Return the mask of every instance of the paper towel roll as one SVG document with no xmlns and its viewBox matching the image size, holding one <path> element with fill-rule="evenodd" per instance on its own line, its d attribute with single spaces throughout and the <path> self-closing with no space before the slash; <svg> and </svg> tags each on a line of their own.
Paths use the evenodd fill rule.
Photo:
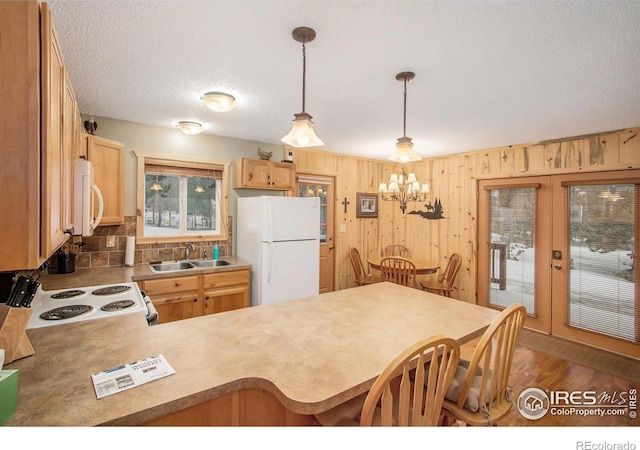
<svg viewBox="0 0 640 450">
<path fill-rule="evenodd" d="M 125 259 L 125 266 L 134 266 L 135 250 L 135 236 L 126 236 Z"/>
</svg>

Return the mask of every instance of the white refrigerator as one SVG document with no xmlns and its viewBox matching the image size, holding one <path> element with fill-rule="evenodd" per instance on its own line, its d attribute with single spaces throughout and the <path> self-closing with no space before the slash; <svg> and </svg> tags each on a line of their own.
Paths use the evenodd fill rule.
<svg viewBox="0 0 640 450">
<path fill-rule="evenodd" d="M 320 224 L 320 203 L 318 198 L 260 196 L 252 197 L 238 198 L 237 209 L 237 257 L 252 265 L 251 274 L 251 305 L 256 306 L 319 294 L 319 246 Z"/>
</svg>

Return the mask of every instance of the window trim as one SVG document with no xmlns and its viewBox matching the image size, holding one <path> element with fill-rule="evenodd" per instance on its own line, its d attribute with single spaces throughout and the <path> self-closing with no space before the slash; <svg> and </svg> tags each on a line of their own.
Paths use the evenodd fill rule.
<svg viewBox="0 0 640 450">
<path fill-rule="evenodd" d="M 136 242 L 143 244 L 214 241 L 227 241 L 229 236 L 228 223 L 228 211 L 229 181 L 230 161 L 224 160 L 214 160 L 186 159 L 163 155 L 157 155 L 140 152 L 133 152 L 137 159 L 136 180 Z M 222 180 L 220 192 L 220 219 L 221 228 L 219 234 L 195 234 L 176 236 L 144 236 L 144 191 L 145 165 L 155 165 L 193 169 L 217 171 L 222 171 Z"/>
</svg>

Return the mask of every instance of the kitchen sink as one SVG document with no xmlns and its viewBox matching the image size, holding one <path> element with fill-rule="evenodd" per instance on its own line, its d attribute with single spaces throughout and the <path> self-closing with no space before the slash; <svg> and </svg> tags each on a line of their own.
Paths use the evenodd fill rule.
<svg viewBox="0 0 640 450">
<path fill-rule="evenodd" d="M 160 263 L 150 263 L 149 266 L 152 270 L 158 272 L 171 271 L 175 271 L 191 269 L 195 267 L 191 262 L 164 262 Z"/>
<path fill-rule="evenodd" d="M 231 264 L 227 261 L 223 260 L 197 260 L 190 262 L 197 267 L 201 268 L 210 267 L 214 267 L 227 266 Z"/>
<path fill-rule="evenodd" d="M 191 269 L 206 268 L 210 268 L 233 265 L 229 262 L 224 260 L 190 260 L 188 261 L 177 261 L 157 262 L 149 263 L 150 269 L 154 272 L 181 271 Z"/>
</svg>

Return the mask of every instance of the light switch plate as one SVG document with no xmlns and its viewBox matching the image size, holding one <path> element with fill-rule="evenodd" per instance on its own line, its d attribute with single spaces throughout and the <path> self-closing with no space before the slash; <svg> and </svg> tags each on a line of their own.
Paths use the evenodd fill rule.
<svg viewBox="0 0 640 450">
<path fill-rule="evenodd" d="M 106 246 L 109 247 L 115 247 L 115 240 L 116 236 L 114 235 L 109 235 L 111 236 L 107 236 L 106 242 Z"/>
<path fill-rule="evenodd" d="M 346 225 L 344 224 L 340 224 L 339 227 L 339 232 L 343 233 L 346 232 Z"/>
</svg>

